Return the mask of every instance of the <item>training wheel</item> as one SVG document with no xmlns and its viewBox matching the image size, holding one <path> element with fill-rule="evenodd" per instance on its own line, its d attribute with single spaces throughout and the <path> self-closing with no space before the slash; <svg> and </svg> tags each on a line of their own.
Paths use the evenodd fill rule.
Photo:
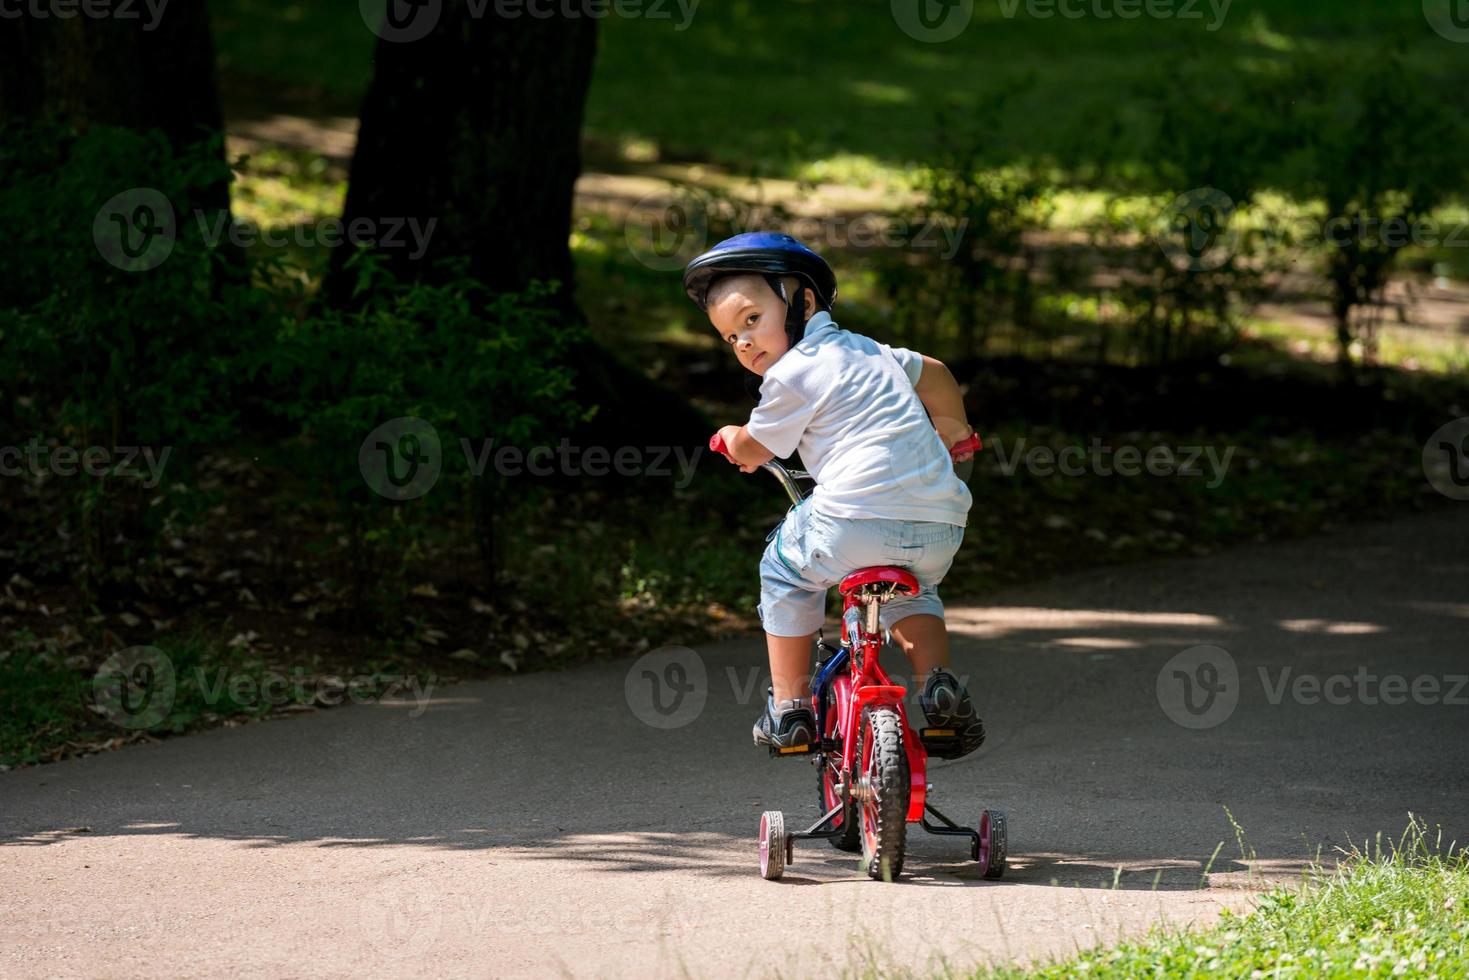
<svg viewBox="0 0 1469 980">
<path fill-rule="evenodd" d="M 972 858 L 980 863 L 982 877 L 986 879 L 997 879 L 1003 876 L 1006 869 L 1006 818 L 1004 810 L 987 809 L 981 812 L 978 840 L 972 845 Z"/>
<path fill-rule="evenodd" d="M 762 877 L 767 880 L 778 880 L 782 875 L 791 855 L 793 842 L 786 835 L 782 811 L 765 811 L 760 819 L 759 840 L 760 865 Z"/>
</svg>

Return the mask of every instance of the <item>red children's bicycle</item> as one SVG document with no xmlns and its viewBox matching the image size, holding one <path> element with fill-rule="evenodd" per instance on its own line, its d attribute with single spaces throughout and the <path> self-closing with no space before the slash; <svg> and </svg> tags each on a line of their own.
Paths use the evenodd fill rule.
<svg viewBox="0 0 1469 980">
<path fill-rule="evenodd" d="M 958 731 L 925 727 L 916 732 L 908 723 L 904 687 L 894 684 L 878 663 L 883 637 L 878 625 L 881 603 L 920 591 L 917 579 L 902 567 L 878 566 L 856 569 L 841 580 L 838 588 L 843 599 L 842 646 L 836 650 L 820 639 L 811 685 L 819 741 L 778 754 L 809 753 L 819 773 L 818 808 L 824 815 L 804 831 L 787 831 L 782 811 L 765 811 L 759 823 L 760 874 L 769 881 L 779 879 L 794 858 L 794 840 L 825 839 L 839 850 L 861 853 L 861 867 L 874 879 L 894 881 L 903 869 L 907 823 L 917 823 L 930 834 L 969 837 L 972 858 L 979 863 L 983 878 L 1000 878 L 1006 869 L 1006 818 L 1002 809 L 981 810 L 978 829 L 959 826 L 932 806 L 926 773 L 927 747 L 938 748 L 960 737 Z M 794 504 L 805 498 L 795 480 L 811 477 L 773 461 L 761 465 L 779 480 Z M 952 457 L 977 451 L 982 447 L 976 434 L 950 448 Z M 724 441 L 716 434 L 710 441 L 710 449 L 724 454 Z M 940 823 L 929 823 L 928 813 Z"/>
</svg>

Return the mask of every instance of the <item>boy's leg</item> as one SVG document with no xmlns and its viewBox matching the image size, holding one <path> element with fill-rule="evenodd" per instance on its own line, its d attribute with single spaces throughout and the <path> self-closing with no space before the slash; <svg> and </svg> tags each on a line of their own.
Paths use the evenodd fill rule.
<svg viewBox="0 0 1469 980">
<path fill-rule="evenodd" d="M 951 672 L 949 640 L 936 588 L 950 567 L 953 555 L 962 539 L 962 531 L 956 529 L 945 546 L 936 547 L 913 563 L 913 572 L 925 588 L 919 597 L 903 600 L 889 614 L 899 617 L 888 624 L 892 635 L 913 666 L 915 687 L 920 690 L 919 702 L 924 715 L 932 729 L 953 730 L 951 735 L 923 737 L 930 755 L 942 758 L 957 758 L 978 749 L 985 739 L 984 729 L 963 682 Z"/>
<path fill-rule="evenodd" d="M 934 667 L 948 668 L 950 664 L 949 641 L 944 621 L 941 617 L 930 614 L 914 614 L 894 623 L 891 628 L 893 638 L 912 665 L 915 679 L 921 680 L 927 677 Z"/>
<path fill-rule="evenodd" d="M 815 632 L 804 636 L 780 636 L 770 633 L 766 633 L 774 700 L 778 702 L 810 695 L 810 660 Z"/>
<path fill-rule="evenodd" d="M 938 729 L 952 729 L 954 734 L 941 739 L 923 738 L 930 754 L 942 758 L 956 758 L 972 752 L 983 744 L 985 732 L 964 684 L 950 671 L 948 638 L 943 618 L 928 614 L 916 614 L 892 624 L 892 634 L 913 666 L 915 686 L 921 691 L 919 700 L 925 719 Z"/>
</svg>

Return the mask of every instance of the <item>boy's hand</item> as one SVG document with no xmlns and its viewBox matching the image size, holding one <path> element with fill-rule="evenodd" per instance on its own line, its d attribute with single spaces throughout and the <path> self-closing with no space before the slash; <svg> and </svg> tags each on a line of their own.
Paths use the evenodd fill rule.
<svg viewBox="0 0 1469 980">
<path fill-rule="evenodd" d="M 733 443 L 736 435 L 741 427 L 734 425 L 725 425 L 718 431 L 718 435 L 726 449 L 722 454 L 727 461 L 737 466 L 741 472 L 748 473 L 753 472 L 754 468 L 740 463 L 731 455 L 728 449 Z"/>
<path fill-rule="evenodd" d="M 963 432 L 948 445 L 951 447 L 967 439 L 974 434 L 974 430 L 966 424 Z M 960 462 L 973 459 L 975 454 L 972 452 L 966 452 L 951 457 L 956 462 Z"/>
<path fill-rule="evenodd" d="M 729 462 L 737 466 L 742 473 L 752 473 L 759 467 L 755 465 L 745 464 L 736 459 L 729 451 L 734 445 L 737 438 L 746 438 L 741 426 L 733 425 L 726 425 L 719 430 L 718 435 L 724 444 L 725 450 L 722 454 Z"/>
</svg>

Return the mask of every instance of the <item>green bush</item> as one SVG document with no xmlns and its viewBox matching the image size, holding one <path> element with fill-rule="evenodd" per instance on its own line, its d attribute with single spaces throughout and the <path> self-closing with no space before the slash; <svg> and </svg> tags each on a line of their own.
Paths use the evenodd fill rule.
<svg viewBox="0 0 1469 980">
<path fill-rule="evenodd" d="M 1033 328 L 1035 251 L 1026 245 L 1025 234 L 1045 229 L 1053 208 L 1050 183 L 1030 168 L 1007 165 L 992 136 L 1015 90 L 991 92 L 979 102 L 982 108 L 959 119 L 946 111 L 935 118 L 936 148 L 929 165 L 916 171 L 914 183 L 924 195 L 930 221 L 954 237 L 953 253 L 933 256 L 910 250 L 899 262 L 884 264 L 878 271 L 883 290 L 892 301 L 895 332 L 926 349 L 943 349 L 936 343 L 939 333 L 953 338 L 948 356 L 962 358 L 984 353 L 998 324 L 1010 324 L 1021 334 Z"/>
<path fill-rule="evenodd" d="M 230 357 L 243 347 L 240 295 L 225 286 L 224 255 L 204 241 L 210 218 L 189 212 L 188 203 L 230 176 L 215 142 L 176 152 L 162 134 L 98 127 L 81 134 L 44 125 L 0 129 L 0 219 L 13 238 L 0 255 L 1 380 L 17 397 L 3 400 L 27 413 L 10 421 L 79 439 L 151 444 L 216 441 L 232 432 Z M 124 212 L 149 205 L 140 191 L 153 191 L 173 208 L 176 240 L 156 268 L 129 271 L 109 261 L 97 240 L 117 233 L 105 207 L 120 194 Z"/>
<path fill-rule="evenodd" d="M 191 205 L 212 198 L 229 178 L 217 139 L 176 151 L 160 133 L 96 127 L 81 133 L 46 123 L 0 127 L 0 222 L 12 237 L 0 256 L 0 423 L 18 443 L 36 440 L 74 449 L 150 446 L 157 450 L 219 442 L 236 431 L 233 360 L 253 339 L 259 304 L 235 273 L 228 255 L 210 246 L 205 233 L 221 216 Z M 163 509 L 148 507 L 153 491 L 114 469 L 107 477 L 39 480 L 64 529 L 84 551 L 83 580 L 88 587 L 113 585 L 149 552 Z M 173 480 L 189 465 L 188 452 L 174 452 L 164 475 Z M 118 247 L 120 233 L 141 247 L 132 257 Z M 172 238 L 137 231 L 146 220 L 149 228 L 173 228 Z"/>
<path fill-rule="evenodd" d="M 1447 101 L 1435 81 L 1414 68 L 1401 47 L 1386 47 L 1364 61 L 1350 62 L 1331 56 L 1301 56 L 1294 63 L 1286 85 L 1300 96 L 1292 101 L 1286 118 L 1288 138 L 1282 141 L 1285 177 L 1300 194 L 1321 204 L 1319 233 L 1312 236 L 1331 290 L 1340 364 L 1350 372 L 1353 350 L 1359 347 L 1365 359 L 1374 358 L 1381 300 L 1401 251 L 1414 243 L 1415 233 L 1464 181 L 1466 140 L 1458 109 Z"/>
<path fill-rule="evenodd" d="M 1266 295 L 1270 275 L 1283 268 L 1282 234 L 1273 213 L 1256 205 L 1277 154 L 1279 85 L 1271 74 L 1238 73 L 1222 78 L 1195 56 L 1170 59 L 1135 92 L 1152 125 L 1143 139 L 1142 195 L 1130 190 L 1111 195 L 1104 218 L 1091 229 L 1092 243 L 1106 267 L 1118 273 L 1105 298 L 1119 308 L 1133 358 L 1150 364 L 1213 356 L 1234 344 L 1244 315 Z"/>
<path fill-rule="evenodd" d="M 480 552 L 493 575 L 505 535 L 496 524 L 512 488 L 488 464 L 478 476 L 472 472 L 486 439 L 523 446 L 591 413 L 574 398 L 565 353 L 584 331 L 546 303 L 555 285 L 534 284 L 522 295 L 496 294 L 458 273 L 441 283 L 397 283 L 371 254 L 362 252 L 349 261 L 358 274 L 357 294 L 365 301 L 351 310 L 322 308 L 299 320 L 285 320 L 274 343 L 248 357 L 247 373 L 268 383 L 268 407 L 299 429 L 291 452 L 297 468 L 319 493 L 334 522 L 345 526 L 349 545 L 345 571 L 359 614 L 378 602 L 393 606 L 407 589 L 405 561 L 417 551 L 434 520 L 458 513 L 476 526 Z M 391 487 L 370 487 L 360 456 L 366 438 L 386 424 L 402 419 L 421 420 L 395 425 L 388 437 L 436 440 L 442 470 L 426 493 L 395 498 Z"/>
</svg>

